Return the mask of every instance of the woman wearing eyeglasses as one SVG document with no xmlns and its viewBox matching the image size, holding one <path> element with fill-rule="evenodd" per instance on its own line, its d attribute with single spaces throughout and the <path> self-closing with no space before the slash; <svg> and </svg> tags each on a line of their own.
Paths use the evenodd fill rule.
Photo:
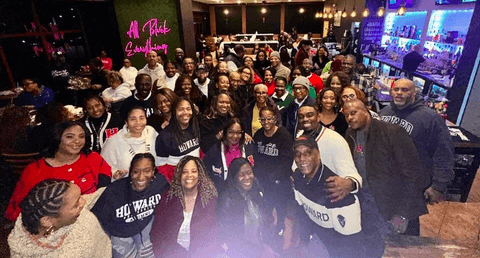
<svg viewBox="0 0 480 258">
<path fill-rule="evenodd" d="M 279 111 L 275 103 L 272 99 L 268 97 L 268 87 L 264 84 L 257 84 L 254 88 L 254 101 L 250 102 L 245 108 L 243 113 L 244 117 L 245 129 L 246 127 L 245 133 L 252 136 L 262 127 L 259 120 L 259 111 L 262 107 L 267 106 L 274 107 L 277 124 L 281 124 L 281 116 Z"/>
<path fill-rule="evenodd" d="M 291 134 L 285 127 L 276 124 L 275 110 L 271 106 L 266 106 L 260 109 L 260 121 L 262 128 L 258 130 L 254 136 L 254 140 L 258 150 L 254 153 L 256 177 L 264 188 L 266 193 L 270 193 L 266 197 L 268 210 L 270 214 L 275 206 L 277 214 L 277 233 L 282 233 L 285 227 L 284 222 L 286 217 L 287 201 L 293 197 L 290 178 L 294 154 L 293 151 L 293 139 Z"/>
<path fill-rule="evenodd" d="M 210 177 L 213 181 L 219 195 L 222 193 L 226 186 L 226 181 L 228 172 L 228 168 L 233 159 L 243 157 L 248 159 L 253 166 L 254 161 L 253 154 L 255 145 L 246 143 L 245 136 L 245 127 L 241 119 L 235 117 L 228 120 L 222 133 L 222 140 L 211 147 L 204 158 L 204 162 Z"/>
<path fill-rule="evenodd" d="M 344 103 L 352 99 L 358 99 L 362 101 L 362 102 L 366 104 L 366 98 L 364 92 L 358 88 L 353 86 L 347 86 L 343 88 L 343 89 L 340 93 L 341 99 L 341 103 L 342 107 Z M 370 115 L 371 113 L 372 118 L 380 120 L 380 116 L 375 112 L 371 110 L 369 110 Z"/>
</svg>

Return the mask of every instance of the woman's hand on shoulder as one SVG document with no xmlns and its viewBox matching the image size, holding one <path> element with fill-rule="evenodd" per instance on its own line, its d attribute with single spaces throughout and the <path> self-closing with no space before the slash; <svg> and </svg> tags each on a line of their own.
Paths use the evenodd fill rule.
<svg viewBox="0 0 480 258">
<path fill-rule="evenodd" d="M 253 139 L 249 134 L 245 133 L 245 143 L 247 144 L 254 143 L 254 140 Z"/>
<path fill-rule="evenodd" d="M 118 170 L 116 171 L 115 171 L 113 175 L 113 179 L 117 180 L 124 177 L 127 173 L 129 171 L 125 170 Z"/>
</svg>

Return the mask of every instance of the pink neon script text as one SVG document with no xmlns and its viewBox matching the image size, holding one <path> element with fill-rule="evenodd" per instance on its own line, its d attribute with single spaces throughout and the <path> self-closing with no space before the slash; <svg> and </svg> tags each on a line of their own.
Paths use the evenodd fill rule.
<svg viewBox="0 0 480 258">
<path fill-rule="evenodd" d="M 132 41 L 130 41 L 126 44 L 125 49 L 127 56 L 132 56 L 138 53 L 142 53 L 146 56 L 150 51 L 164 50 L 165 54 L 167 54 L 168 44 L 160 44 L 152 43 L 152 37 L 157 37 L 161 35 L 167 35 L 171 30 L 167 26 L 166 22 L 168 21 L 164 20 L 159 27 L 158 19 L 153 18 L 144 23 L 142 30 L 143 33 L 147 29 L 149 36 L 145 43 L 145 44 L 134 45 Z M 139 26 L 138 21 L 134 20 L 130 24 L 130 28 L 127 34 L 130 39 L 140 39 Z"/>
<path fill-rule="evenodd" d="M 165 35 L 169 33 L 170 31 L 166 24 L 167 22 L 165 19 L 162 26 L 161 24 L 159 28 L 158 25 L 158 19 L 154 18 L 146 22 L 143 27 L 142 30 L 144 33 L 146 27 L 149 27 L 149 33 L 151 37 L 155 37 L 161 34 Z"/>
<path fill-rule="evenodd" d="M 163 44 L 159 45 L 155 44 L 152 47 L 152 41 L 151 37 L 148 38 L 144 46 L 139 46 L 137 45 L 133 46 L 133 44 L 130 40 L 127 44 L 125 48 L 125 52 L 126 52 L 128 57 L 132 56 L 138 53 L 144 53 L 145 57 L 149 52 L 153 51 L 164 50 L 165 54 L 167 54 L 168 45 L 167 44 Z"/>
</svg>

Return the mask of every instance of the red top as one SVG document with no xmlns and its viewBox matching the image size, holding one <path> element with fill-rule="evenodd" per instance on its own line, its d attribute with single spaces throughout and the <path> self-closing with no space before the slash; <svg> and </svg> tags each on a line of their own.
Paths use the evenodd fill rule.
<svg viewBox="0 0 480 258">
<path fill-rule="evenodd" d="M 106 70 L 112 70 L 112 59 L 107 57 L 102 57 L 100 58 L 103 64 L 103 68 Z"/>
<path fill-rule="evenodd" d="M 255 71 L 254 74 L 254 85 L 262 83 L 262 79 Z"/>
<path fill-rule="evenodd" d="M 265 82 L 265 84 L 268 88 L 267 96 L 268 94 L 268 96 L 272 96 L 275 91 L 275 81 L 273 81 L 270 83 Z"/>
<path fill-rule="evenodd" d="M 82 153 L 80 154 L 80 158 L 72 164 L 65 165 L 58 167 L 53 167 L 46 163 L 44 158 L 41 159 L 27 166 L 23 172 L 11 198 L 6 212 L 5 217 L 13 221 L 16 220 L 21 211 L 19 206 L 21 202 L 33 188 L 37 184 L 47 179 L 56 179 L 67 180 L 72 182 L 79 186 L 81 190 L 81 194 L 88 194 L 97 191 L 98 177 L 99 174 L 104 174 L 110 177 L 112 177 L 111 168 L 107 162 L 96 152 L 93 152 L 87 156 Z"/>
<path fill-rule="evenodd" d="M 324 86 L 323 83 L 322 79 L 317 75 L 313 73 L 311 73 L 310 77 L 308 77 L 309 80 L 313 87 L 314 87 L 317 94 L 322 90 Z"/>
<path fill-rule="evenodd" d="M 307 58 L 308 58 L 308 54 L 304 52 L 305 51 L 301 48 L 299 48 L 295 57 L 295 66 L 301 66 L 303 64 L 303 60 Z"/>
</svg>

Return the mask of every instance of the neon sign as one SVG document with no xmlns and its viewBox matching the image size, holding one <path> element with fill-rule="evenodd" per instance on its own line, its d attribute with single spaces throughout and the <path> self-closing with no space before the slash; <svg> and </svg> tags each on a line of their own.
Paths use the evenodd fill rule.
<svg viewBox="0 0 480 258">
<path fill-rule="evenodd" d="M 167 21 L 165 20 L 159 24 L 158 19 L 153 18 L 144 23 L 141 32 L 147 32 L 149 36 L 145 43 L 140 45 L 134 45 L 131 40 L 127 43 L 125 47 L 125 51 L 128 57 L 132 56 L 139 53 L 142 53 L 146 56 L 148 52 L 153 51 L 164 50 L 165 54 L 167 54 L 168 45 L 164 43 L 162 44 L 152 43 L 152 37 L 157 37 L 168 34 L 171 30 L 167 26 Z M 130 22 L 130 28 L 127 34 L 130 39 L 138 39 L 140 38 L 139 26 L 138 21 L 134 20 Z"/>
</svg>

